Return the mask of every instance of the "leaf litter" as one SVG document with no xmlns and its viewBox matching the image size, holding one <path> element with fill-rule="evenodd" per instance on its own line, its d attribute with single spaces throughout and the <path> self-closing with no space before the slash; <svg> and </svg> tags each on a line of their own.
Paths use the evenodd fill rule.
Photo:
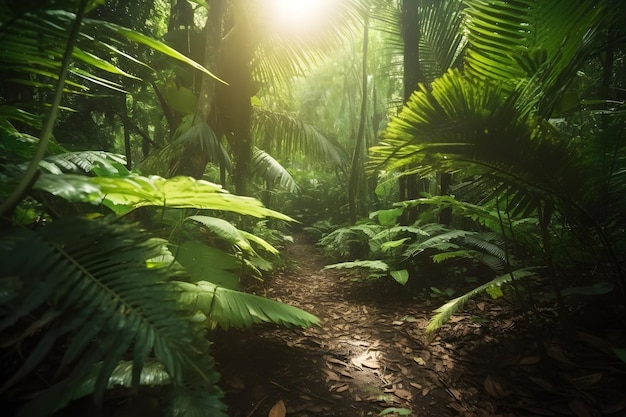
<svg viewBox="0 0 626 417">
<path fill-rule="evenodd" d="M 424 331 L 432 311 L 438 305 L 429 298 L 416 299 L 392 282 L 361 282 L 347 270 L 322 270 L 326 262 L 314 246 L 302 236 L 296 236 L 295 242 L 287 247 L 287 254 L 298 263 L 298 269 L 282 271 L 263 283 L 254 283 L 248 291 L 300 307 L 321 318 L 320 326 L 304 329 L 287 329 L 270 325 L 241 330 L 217 331 L 213 334 L 214 352 L 218 368 L 222 374 L 221 384 L 231 417 L 284 417 L 398 415 L 440 417 L 506 417 L 536 415 L 573 416 L 620 416 L 626 414 L 626 366 L 615 353 L 626 346 L 626 335 L 623 328 L 614 329 L 610 340 L 603 336 L 580 330 L 576 345 L 565 344 L 556 337 L 545 336 L 541 346 L 523 329 L 517 328 L 524 320 L 503 300 L 472 300 L 464 307 L 467 313 L 454 316 L 434 338 L 427 338 Z M 622 323 L 626 323 L 626 314 L 622 313 Z"/>
</svg>

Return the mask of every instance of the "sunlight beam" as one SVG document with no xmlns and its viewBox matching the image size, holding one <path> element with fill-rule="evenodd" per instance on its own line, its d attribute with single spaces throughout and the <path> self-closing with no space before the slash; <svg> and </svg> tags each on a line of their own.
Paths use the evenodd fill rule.
<svg viewBox="0 0 626 417">
<path fill-rule="evenodd" d="M 328 19 L 332 4 L 332 0 L 269 0 L 272 19 L 275 27 L 298 32 L 305 32 L 313 29 Z"/>
</svg>

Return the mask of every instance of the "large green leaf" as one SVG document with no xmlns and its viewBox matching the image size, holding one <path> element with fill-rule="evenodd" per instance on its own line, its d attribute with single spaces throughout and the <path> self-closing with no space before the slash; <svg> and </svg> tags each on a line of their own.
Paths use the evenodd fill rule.
<svg viewBox="0 0 626 417">
<path fill-rule="evenodd" d="M 209 323 L 218 325 L 226 329 L 230 327 L 248 327 L 256 323 L 274 323 L 289 326 L 307 327 L 318 323 L 319 319 L 309 313 L 295 307 L 255 295 L 227 289 L 205 281 L 195 283 L 177 282 L 180 291 L 179 296 L 181 303 L 189 309 L 202 312 Z"/>
<path fill-rule="evenodd" d="M 216 285 L 231 289 L 237 289 L 239 286 L 239 275 L 237 272 L 242 270 L 242 260 L 238 259 L 233 255 L 225 252 L 217 248 L 206 245 L 199 242 L 187 241 L 173 249 L 177 260 L 189 273 L 193 281 L 209 281 Z"/>
<path fill-rule="evenodd" d="M 186 220 L 194 221 L 204 226 L 211 233 L 233 245 L 237 246 L 244 251 L 249 252 L 253 252 L 253 250 L 245 236 L 231 223 L 225 220 L 208 216 L 199 216 L 189 216 Z"/>
<path fill-rule="evenodd" d="M 156 176 L 147 177 L 131 174 L 125 177 L 87 177 L 69 174 L 60 176 L 47 174 L 42 174 L 37 181 L 34 188 L 51 193 L 72 202 L 85 202 L 93 204 L 104 204 L 119 214 L 124 214 L 140 207 L 153 206 L 160 207 L 206 209 L 226 211 L 262 218 L 269 217 L 289 221 L 293 221 L 290 217 L 265 207 L 261 202 L 253 198 L 234 195 L 227 192 L 219 185 L 189 177 L 176 177 L 168 179 Z"/>
</svg>

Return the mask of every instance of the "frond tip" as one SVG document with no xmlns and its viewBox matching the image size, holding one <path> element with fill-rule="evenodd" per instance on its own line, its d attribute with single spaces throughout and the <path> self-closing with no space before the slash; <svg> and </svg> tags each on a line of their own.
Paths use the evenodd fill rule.
<svg viewBox="0 0 626 417">
<path fill-rule="evenodd" d="M 479 293 L 495 286 L 499 286 L 515 279 L 525 278 L 537 275 L 536 268 L 524 268 L 499 276 L 488 282 L 476 288 L 461 296 L 451 300 L 442 306 L 433 311 L 435 312 L 426 329 L 426 334 L 432 334 L 450 319 L 450 317 L 463 307 L 467 301 Z"/>
</svg>

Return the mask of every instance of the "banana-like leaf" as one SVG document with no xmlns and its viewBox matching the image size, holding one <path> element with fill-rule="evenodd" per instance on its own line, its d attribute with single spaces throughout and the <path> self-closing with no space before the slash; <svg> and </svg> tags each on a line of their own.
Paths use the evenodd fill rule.
<svg viewBox="0 0 626 417">
<path fill-rule="evenodd" d="M 205 181 L 183 176 L 167 179 L 156 176 L 147 177 L 131 174 L 125 177 L 87 177 L 69 174 L 59 176 L 47 174 L 42 174 L 33 187 L 50 193 L 72 202 L 84 202 L 94 204 L 104 204 L 119 214 L 125 214 L 139 207 L 153 206 L 160 207 L 206 209 L 226 211 L 260 218 L 269 217 L 289 221 L 293 221 L 290 217 L 265 207 L 261 202 L 253 198 L 234 195 L 227 192 L 219 185 Z"/>
<path fill-rule="evenodd" d="M 476 295 L 495 286 L 500 286 L 515 279 L 522 279 L 537 275 L 537 268 L 524 268 L 499 276 L 488 282 L 475 288 L 467 293 L 461 296 L 451 300 L 442 306 L 433 311 L 435 312 L 426 329 L 426 333 L 433 333 L 449 320 L 451 316 L 464 306 L 467 301 Z"/>
<path fill-rule="evenodd" d="M 254 243 L 258 245 L 266 251 L 274 255 L 278 255 L 279 251 L 267 241 L 251 233 L 243 230 L 239 230 L 247 240 Z"/>
<path fill-rule="evenodd" d="M 324 266 L 324 269 L 345 269 L 362 268 L 375 270 L 382 271 L 386 271 L 389 269 L 389 265 L 383 261 L 379 260 L 356 260 L 358 261 L 353 261 L 337 263 Z"/>
<path fill-rule="evenodd" d="M 248 241 L 241 231 L 234 226 L 229 222 L 225 220 L 208 216 L 192 216 L 185 218 L 188 220 L 193 221 L 202 225 L 215 235 L 231 244 L 237 246 L 242 250 L 249 253 L 254 253 L 253 249 Z"/>
<path fill-rule="evenodd" d="M 182 305 L 192 310 L 198 310 L 206 316 L 207 321 L 211 324 L 216 324 L 226 329 L 230 327 L 247 327 L 259 323 L 274 323 L 289 326 L 307 327 L 318 323 L 319 319 L 311 314 L 296 307 L 258 296 L 221 287 L 206 281 L 202 281 L 194 283 L 178 282 L 179 298 Z"/>
<path fill-rule="evenodd" d="M 405 285 L 408 281 L 409 277 L 409 273 L 408 270 L 404 269 L 402 270 L 398 270 L 390 271 L 390 274 L 394 280 L 402 285 Z"/>
<path fill-rule="evenodd" d="M 187 241 L 173 249 L 176 259 L 185 269 L 189 273 L 192 280 L 196 282 L 201 281 L 209 281 L 216 285 L 231 289 L 235 289 L 239 287 L 239 272 L 242 268 L 242 261 L 233 255 L 217 248 L 193 241 Z"/>
<path fill-rule="evenodd" d="M 172 297 L 173 285 L 170 280 L 182 272 L 174 267 L 148 267 L 149 260 L 169 253 L 163 240 L 147 237 L 134 226 L 112 219 L 88 220 L 81 218 L 68 218 L 55 221 L 38 231 L 18 230 L 2 237 L 0 255 L 2 282 L 11 277 L 20 279 L 20 287 L 1 309 L 0 330 L 11 329 L 33 339 L 32 349 L 27 352 L 19 368 L 0 388 L 4 393 L 16 388 L 16 384 L 36 370 L 52 349 L 61 347 L 63 354 L 58 366 L 65 373 L 70 371 L 69 377 L 39 394 L 22 415 L 30 416 L 50 412 L 66 390 L 86 375 L 95 361 L 102 360 L 102 365 L 96 378 L 94 391 L 97 398 L 101 397 L 117 364 L 132 350 L 134 380 L 137 384 L 143 364 L 151 354 L 163 364 L 175 385 L 187 384 L 200 373 L 200 388 L 215 391 L 214 378 L 209 378 L 212 368 L 200 368 L 198 355 L 209 348 L 201 333 L 192 327 L 188 317 Z M 40 318 L 24 330 L 20 324 L 34 314 Z"/>
</svg>

